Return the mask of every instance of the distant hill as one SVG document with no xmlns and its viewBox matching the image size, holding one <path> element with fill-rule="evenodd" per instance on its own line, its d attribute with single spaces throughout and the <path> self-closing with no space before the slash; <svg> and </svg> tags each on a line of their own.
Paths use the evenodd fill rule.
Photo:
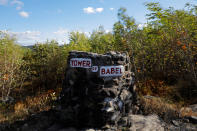
<svg viewBox="0 0 197 131">
<path fill-rule="evenodd" d="M 33 45 L 28 45 L 30 46 L 21 46 L 25 48 L 33 49 Z"/>
<path fill-rule="evenodd" d="M 23 46 L 21 47 L 26 48 L 33 49 L 33 46 L 35 45 L 29 45 L 27 46 Z M 59 47 L 63 47 L 63 45 L 59 45 Z"/>
</svg>

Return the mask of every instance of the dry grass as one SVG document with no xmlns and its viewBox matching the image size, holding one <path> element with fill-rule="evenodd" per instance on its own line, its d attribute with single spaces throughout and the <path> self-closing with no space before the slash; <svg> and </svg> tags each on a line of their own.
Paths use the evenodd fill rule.
<svg viewBox="0 0 197 131">
<path fill-rule="evenodd" d="M 191 104 L 196 103 L 197 99 L 196 100 L 196 96 L 192 96 L 192 93 L 190 88 L 188 87 L 192 87 L 191 83 L 185 82 L 187 81 L 182 80 L 175 85 L 171 86 L 170 86 L 163 81 L 155 80 L 145 80 L 147 81 L 142 81 L 137 83 L 138 88 L 137 89 L 138 95 L 142 96 L 140 101 L 143 108 L 145 114 L 156 114 L 158 115 L 166 121 L 168 121 L 174 118 L 179 118 L 187 116 L 197 116 L 197 112 L 193 112 L 191 108 L 186 107 L 184 106 L 188 106 Z"/>
<path fill-rule="evenodd" d="M 16 102 L 15 104 L 9 105 L 8 104 L 2 105 L 0 107 L 0 123 L 11 123 L 17 120 L 25 119 L 28 115 L 36 113 L 43 111 L 46 111 L 52 108 L 53 104 L 53 101 L 56 100 L 58 95 L 60 91 L 60 89 L 56 89 L 58 90 L 49 90 L 45 92 L 41 93 L 38 94 L 33 97 L 28 96 L 25 100 Z"/>
<path fill-rule="evenodd" d="M 187 107 L 182 107 L 180 110 L 180 115 L 181 117 L 192 116 L 196 116 L 197 118 L 197 112 L 193 112 L 191 108 Z"/>
<path fill-rule="evenodd" d="M 144 95 L 142 96 L 147 95 L 153 96 L 166 97 L 170 95 L 168 94 L 172 94 L 173 90 L 172 89 L 174 88 L 172 88 L 166 84 L 165 83 L 164 81 L 156 80 L 147 80 L 143 81 L 138 81 L 136 84 L 137 88 L 138 86 L 137 91 L 139 95 Z"/>
<path fill-rule="evenodd" d="M 161 98 L 152 96 L 143 96 L 145 97 L 141 97 L 140 102 L 143 108 L 144 112 L 146 115 L 149 114 L 156 114 L 158 115 L 166 121 L 169 122 L 169 120 L 176 118 L 180 117 L 179 116 L 179 107 L 180 109 L 179 105 L 173 104 L 171 104 L 165 100 Z"/>
<path fill-rule="evenodd" d="M 172 105 L 172 103 L 164 99 L 159 97 L 149 96 L 144 96 L 140 98 L 140 104 L 141 104 L 143 108 L 144 114 L 156 114 L 161 117 L 164 121 L 169 122 L 170 122 L 170 120 L 178 118 L 182 118 L 186 116 L 197 116 L 197 112 L 193 112 L 191 108 L 187 107 L 183 107 L 182 104 L 178 103 L 175 104 L 174 102 Z"/>
</svg>

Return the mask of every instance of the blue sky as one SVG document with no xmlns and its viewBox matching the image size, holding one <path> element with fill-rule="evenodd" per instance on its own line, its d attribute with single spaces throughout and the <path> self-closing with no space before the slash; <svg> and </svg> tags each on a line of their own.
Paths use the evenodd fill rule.
<svg viewBox="0 0 197 131">
<path fill-rule="evenodd" d="M 61 44 L 68 40 L 68 36 L 69 32 L 74 31 L 78 31 L 87 33 L 92 31 L 98 28 L 101 24 L 108 32 L 113 28 L 113 24 L 117 21 L 117 12 L 120 7 L 124 7 L 127 8 L 127 13 L 135 18 L 139 25 L 140 24 L 146 23 L 146 16 L 144 15 L 148 13 L 144 4 L 146 2 L 159 2 L 165 8 L 171 6 L 177 9 L 182 9 L 187 2 L 197 5 L 197 0 L 0 0 L 0 30 L 5 31 L 12 35 L 15 35 L 19 44 L 26 45 L 31 45 L 37 42 L 42 42 L 48 39 L 55 39 Z"/>
</svg>

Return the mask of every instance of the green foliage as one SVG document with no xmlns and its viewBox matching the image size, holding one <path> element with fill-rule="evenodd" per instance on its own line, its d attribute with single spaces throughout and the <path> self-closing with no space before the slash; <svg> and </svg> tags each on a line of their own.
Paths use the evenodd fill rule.
<svg viewBox="0 0 197 131">
<path fill-rule="evenodd" d="M 34 45 L 33 49 L 27 49 L 23 50 L 15 44 L 15 40 L 9 37 L 8 35 L 1 33 L 0 38 L 0 69 L 1 81 L 5 80 L 5 75 L 9 74 L 22 74 L 22 81 L 33 81 L 32 86 L 44 89 L 54 88 L 62 83 L 67 57 L 70 50 L 75 50 L 99 53 L 104 53 L 112 50 L 122 52 L 127 51 L 131 57 L 132 71 L 134 71 L 138 80 L 142 83 L 151 80 L 164 82 L 166 84 L 175 85 L 179 86 L 179 81 L 184 81 L 185 85 L 181 85 L 179 90 L 182 92 L 187 92 L 183 88 L 188 89 L 189 93 L 182 93 L 184 97 L 192 96 L 196 95 L 197 64 L 197 7 L 188 3 L 186 4 L 185 9 L 177 10 L 171 7 L 167 9 L 162 8 L 159 3 L 147 3 L 146 6 L 150 13 L 147 16 L 147 23 L 141 28 L 136 22 L 134 18 L 127 15 L 125 8 L 120 8 L 118 12 L 118 21 L 114 24 L 112 32 L 107 33 L 103 27 L 101 26 L 88 35 L 80 32 L 71 32 L 69 36 L 69 43 L 60 47 L 56 41 L 47 41 L 44 43 L 38 43 Z M 17 83 L 16 81 L 10 85 L 3 83 L 8 87 Z M 13 79 L 17 76 L 13 75 Z M 12 69 L 14 73 L 10 72 Z M 0 85 L 2 87 L 2 81 Z"/>
<path fill-rule="evenodd" d="M 124 8 L 120 8 L 118 12 L 118 19 L 119 21 L 115 23 L 113 29 L 114 33 L 116 50 L 121 51 L 125 51 L 130 52 L 130 53 L 134 51 L 133 48 L 134 48 L 136 43 L 131 42 L 131 41 L 135 41 L 136 37 L 137 29 L 137 25 L 134 19 L 135 18 L 129 17 L 126 13 L 126 9 Z"/>
<path fill-rule="evenodd" d="M 195 26 L 197 23 L 196 7 L 189 4 L 185 5 L 187 9 L 176 10 L 171 7 L 167 9 L 162 8 L 159 3 L 150 3 L 146 4 L 146 5 L 151 14 L 147 14 L 147 18 L 148 22 L 146 24 L 143 28 L 139 28 L 134 19 L 126 14 L 126 9 L 122 8 L 118 11 L 118 22 L 115 23 L 113 28 L 115 41 L 116 49 L 120 51 L 128 51 L 131 57 L 131 61 L 133 65 L 133 70 L 135 73 L 138 80 L 142 81 L 151 80 L 165 81 L 165 83 L 173 85 L 177 83 L 177 87 L 179 81 L 185 81 L 184 88 L 182 84 L 179 90 L 188 90 L 187 97 L 196 96 L 197 92 L 196 88 L 197 86 L 196 80 L 197 66 L 196 60 L 197 54 L 197 47 L 196 43 L 197 31 L 197 26 Z"/>
<path fill-rule="evenodd" d="M 37 86 L 44 89 L 55 88 L 59 82 L 60 83 L 61 83 L 63 76 L 65 67 L 66 57 L 64 60 L 64 55 L 61 47 L 59 47 L 57 42 L 53 40 L 52 41 L 48 41 L 45 43 L 38 43 L 35 45 L 34 45 L 32 50 L 27 52 L 24 58 L 29 66 L 30 66 L 31 78 L 28 78 L 33 81 L 35 85 L 32 86 Z"/>
<path fill-rule="evenodd" d="M 103 27 L 101 25 L 98 30 L 93 31 L 89 39 L 90 44 L 91 48 L 91 50 L 89 51 L 99 53 L 104 53 L 111 50 L 115 50 L 114 37 L 112 34 L 113 33 L 108 32 L 110 33 L 106 33 Z"/>
<path fill-rule="evenodd" d="M 187 11 L 183 10 L 175 10 L 172 8 L 166 9 L 162 9 L 158 3 L 150 3 L 146 5 L 152 13 L 148 15 L 150 17 L 147 19 L 152 20 L 148 24 L 147 34 L 149 41 L 152 45 L 150 51 L 145 51 L 149 53 L 145 55 L 148 56 L 152 59 L 150 64 L 156 66 L 149 67 L 155 72 L 161 72 L 164 77 L 173 76 L 178 77 L 182 76 L 186 74 L 192 74 L 191 78 L 196 79 L 196 70 L 195 68 L 196 64 L 194 58 L 196 54 L 196 43 L 197 27 L 195 26 L 197 23 L 197 17 L 190 11 L 192 10 Z"/>
<path fill-rule="evenodd" d="M 89 42 L 88 43 L 88 38 L 85 33 L 75 32 L 71 32 L 70 35 L 70 43 L 66 46 L 68 49 L 69 50 L 73 50 L 86 51 L 90 51 L 90 47 L 91 49 Z"/>
</svg>

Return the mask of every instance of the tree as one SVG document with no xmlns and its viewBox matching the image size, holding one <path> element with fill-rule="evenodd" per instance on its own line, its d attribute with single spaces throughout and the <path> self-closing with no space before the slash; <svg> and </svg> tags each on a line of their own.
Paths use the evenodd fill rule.
<svg viewBox="0 0 197 131">
<path fill-rule="evenodd" d="M 64 57 L 62 50 L 62 49 L 58 44 L 56 41 L 52 40 L 53 41 L 47 41 L 44 43 L 38 43 L 34 45 L 32 51 L 26 54 L 24 58 L 30 67 L 31 77 L 30 79 L 33 81 L 33 86 L 39 87 L 39 89 L 49 89 L 54 88 L 59 84 L 57 83 L 61 83 L 64 72 L 65 67 L 66 63 L 66 57 Z"/>
<path fill-rule="evenodd" d="M 85 33 L 81 33 L 77 31 L 78 32 L 71 32 L 69 38 L 70 42 L 69 43 L 66 47 L 69 49 L 67 50 L 75 50 L 86 51 L 90 51 L 90 47 L 91 48 L 89 43 L 87 35 Z"/>
<path fill-rule="evenodd" d="M 22 59 L 23 55 L 23 51 L 19 46 L 15 44 L 15 39 L 10 37 L 10 36 L 2 32 L 0 32 L 0 81 L 1 99 L 4 103 L 5 102 L 9 100 L 11 91 L 15 88 L 18 87 L 22 87 L 24 80 L 26 77 L 26 72 L 29 70 L 22 70 L 22 66 L 23 67 L 25 63 Z"/>
<path fill-rule="evenodd" d="M 91 48 L 91 50 L 89 51 L 99 53 L 104 53 L 108 51 L 115 50 L 114 38 L 113 34 L 109 32 L 107 34 L 105 30 L 101 25 L 98 29 L 99 30 L 94 30 L 91 35 L 89 39 L 90 44 Z"/>
<path fill-rule="evenodd" d="M 131 60 L 134 68 L 133 68 L 136 73 L 137 70 L 137 66 L 136 68 L 135 62 L 136 58 L 135 58 L 138 51 L 140 47 L 141 39 L 139 39 L 139 37 L 141 33 L 138 28 L 138 25 L 136 23 L 134 18 L 130 17 L 126 14 L 126 9 L 124 8 L 120 8 L 118 12 L 118 22 L 115 23 L 113 27 L 113 31 L 115 40 L 115 49 L 118 51 L 127 51 L 131 57 Z"/>
</svg>

